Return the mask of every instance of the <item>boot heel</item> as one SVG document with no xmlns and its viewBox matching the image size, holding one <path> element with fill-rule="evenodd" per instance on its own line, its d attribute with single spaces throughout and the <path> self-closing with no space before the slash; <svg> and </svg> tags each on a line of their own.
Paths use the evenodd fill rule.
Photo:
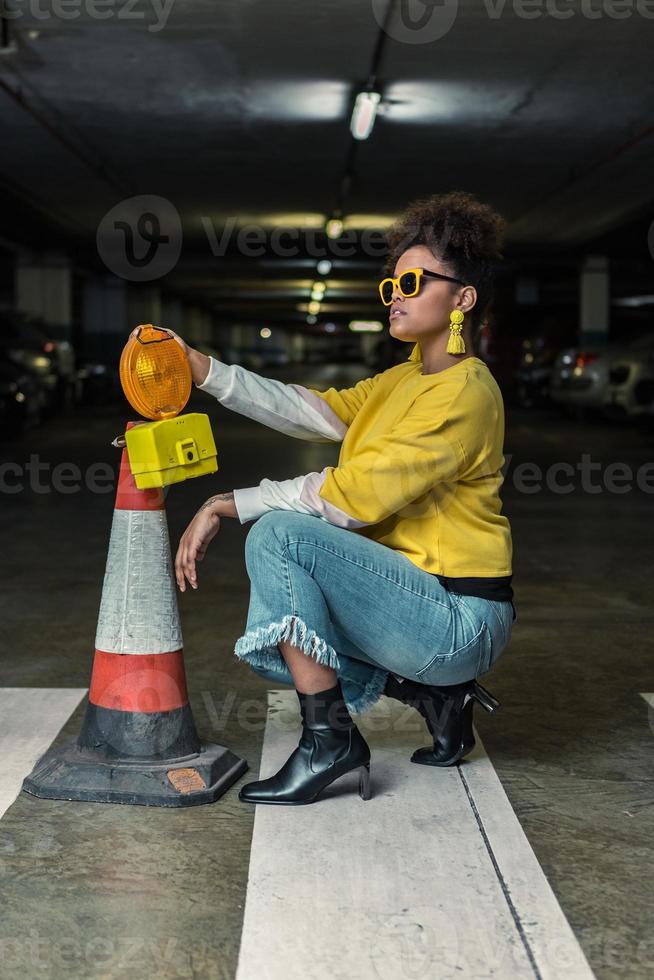
<svg viewBox="0 0 654 980">
<path fill-rule="evenodd" d="M 370 764 L 362 765 L 359 770 L 359 795 L 364 800 L 369 800 L 371 797 L 370 782 Z"/>
<path fill-rule="evenodd" d="M 492 713 L 500 707 L 500 702 L 481 685 L 476 681 L 474 681 L 470 694 L 487 712 Z"/>
</svg>

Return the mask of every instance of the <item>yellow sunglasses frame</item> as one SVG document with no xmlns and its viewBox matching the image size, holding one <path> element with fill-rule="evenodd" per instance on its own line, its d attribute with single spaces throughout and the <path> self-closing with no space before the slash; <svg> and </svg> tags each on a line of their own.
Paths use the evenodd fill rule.
<svg viewBox="0 0 654 980">
<path fill-rule="evenodd" d="M 462 285 L 466 284 L 461 280 L 451 276 L 435 273 L 422 268 L 405 269 L 398 277 L 386 277 L 380 281 L 378 287 L 382 303 L 386 306 L 390 306 L 393 301 L 393 296 L 397 288 L 404 298 L 410 298 L 418 294 L 420 290 L 422 277 L 426 276 L 430 278 L 439 279 L 454 282 Z M 414 291 L 407 293 L 401 288 L 400 281 L 403 276 L 409 273 L 414 273 L 416 276 L 416 287 Z M 383 292 L 383 287 L 388 282 L 392 283 L 393 287 L 391 298 L 388 302 L 384 299 Z"/>
</svg>

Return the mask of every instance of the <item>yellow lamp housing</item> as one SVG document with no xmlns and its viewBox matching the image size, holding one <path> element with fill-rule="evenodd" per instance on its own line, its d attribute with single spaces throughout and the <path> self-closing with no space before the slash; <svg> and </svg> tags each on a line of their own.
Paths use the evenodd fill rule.
<svg viewBox="0 0 654 980">
<path fill-rule="evenodd" d="M 165 486 L 199 476 L 216 472 L 218 468 L 216 448 L 208 415 L 200 413 L 189 413 L 172 418 L 137 425 L 124 432 L 130 467 L 138 490 Z"/>
</svg>

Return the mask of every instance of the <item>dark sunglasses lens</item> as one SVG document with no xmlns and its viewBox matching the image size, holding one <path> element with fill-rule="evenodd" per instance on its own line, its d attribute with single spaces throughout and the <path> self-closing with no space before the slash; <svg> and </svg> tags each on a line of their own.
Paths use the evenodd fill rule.
<svg viewBox="0 0 654 980">
<path fill-rule="evenodd" d="M 393 292 L 393 284 L 391 280 L 387 280 L 382 283 L 381 290 L 383 300 L 386 304 L 390 304 L 392 300 Z"/>
<path fill-rule="evenodd" d="M 406 272 L 400 276 L 399 285 L 400 283 L 400 288 L 403 294 L 408 296 L 416 292 L 417 282 L 417 275 L 413 272 Z"/>
</svg>

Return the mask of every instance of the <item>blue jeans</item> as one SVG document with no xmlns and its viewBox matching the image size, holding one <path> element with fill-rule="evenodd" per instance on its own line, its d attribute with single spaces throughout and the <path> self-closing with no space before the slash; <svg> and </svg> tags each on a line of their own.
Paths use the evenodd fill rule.
<svg viewBox="0 0 654 980">
<path fill-rule="evenodd" d="M 448 685 L 470 680 L 488 671 L 508 644 L 512 628 L 512 604 L 507 601 L 495 601 L 448 592 L 435 577 L 416 566 L 403 554 L 353 531 L 340 528 L 316 516 L 275 509 L 255 521 L 246 537 L 245 562 L 252 585 L 245 633 L 236 642 L 234 653 L 261 676 L 276 683 L 293 685 L 292 676 L 277 644 L 284 640 L 336 671 L 348 709 L 357 714 L 368 710 L 381 696 L 389 672 L 426 684 Z"/>
</svg>

